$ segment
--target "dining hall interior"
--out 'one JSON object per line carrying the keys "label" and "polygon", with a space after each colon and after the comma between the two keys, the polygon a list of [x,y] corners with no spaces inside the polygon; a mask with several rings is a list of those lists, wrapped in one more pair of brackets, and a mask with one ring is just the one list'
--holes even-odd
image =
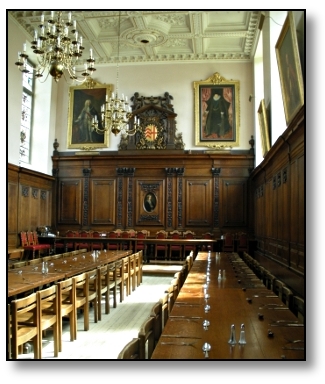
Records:
{"label": "dining hall interior", "polygon": [[[64,11],[7,11],[8,82],[7,97],[7,225],[7,360],[178,360],[279,360],[306,360],[305,337],[306,308],[305,253],[305,10],[175,11]],[[55,43],[53,21],[49,22],[48,38],[37,37],[36,28],[57,17],[66,23],[61,32],[72,27],[75,43],[67,45],[64,36]],[[67,312],[70,294],[63,291],[71,283],[71,312]],[[53,47],[50,51],[41,50],[51,38]],[[123,110],[122,117],[112,111],[118,104]],[[24,311],[27,299],[31,308],[28,317]],[[77,57],[81,70],[70,65]],[[65,48],[75,53],[70,55],[62,54]],[[48,303],[55,297],[56,309]],[[58,57],[65,62],[62,70]],[[53,59],[44,61],[45,54]]]}

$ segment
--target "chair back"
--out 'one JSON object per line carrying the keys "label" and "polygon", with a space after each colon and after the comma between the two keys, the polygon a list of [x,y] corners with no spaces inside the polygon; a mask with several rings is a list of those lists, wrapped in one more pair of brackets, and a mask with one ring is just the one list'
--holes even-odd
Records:
{"label": "chair back", "polygon": [[37,296],[39,313],[39,323],[40,327],[39,338],[39,357],[42,358],[42,332],[52,327],[53,333],[54,357],[58,357],[59,347],[59,339],[58,341],[59,334],[58,327],[59,323],[58,296],[57,286],[55,284],[47,288],[42,289],[37,292]]}
{"label": "chair back", "polygon": [[20,233],[21,245],[22,247],[29,246],[28,238],[27,236],[27,232],[23,231],[21,232]]}
{"label": "chair back", "polygon": [[155,344],[156,346],[158,342],[162,332],[162,303],[160,302],[158,302],[154,304],[152,308],[149,316],[154,318],[155,319],[154,326],[154,330]]}
{"label": "chair back", "polygon": [[168,232],[164,231],[165,230],[161,230],[156,233],[156,238],[159,239],[166,239],[168,236]]}
{"label": "chair back", "polygon": [[141,326],[139,331],[138,336],[140,340],[140,359],[144,360],[145,359],[151,359],[152,354],[155,346],[155,332],[154,334],[155,319],[152,317],[150,317],[145,320]]}
{"label": "chair back", "polygon": [[39,359],[39,317],[37,299],[37,293],[34,293],[22,298],[11,301],[11,328],[12,350],[12,359],[18,359],[18,348],[30,340],[33,340],[34,354],[34,359]]}
{"label": "chair back", "polygon": [[129,342],[127,343],[118,355],[117,359],[130,360],[139,360],[140,358],[140,339],[138,338],[134,338]]}
{"label": "chair back", "polygon": [[195,233],[192,231],[188,231],[190,230],[186,231],[183,233],[183,237],[187,239],[194,239],[195,237]]}
{"label": "chair back", "polygon": [[70,333],[70,341],[74,341],[76,339],[76,335],[75,326],[76,322],[75,299],[75,286],[72,277],[71,278],[67,278],[57,283],[58,289],[58,300],[59,322],[59,351],[62,351],[62,321],[63,317],[69,317]]}

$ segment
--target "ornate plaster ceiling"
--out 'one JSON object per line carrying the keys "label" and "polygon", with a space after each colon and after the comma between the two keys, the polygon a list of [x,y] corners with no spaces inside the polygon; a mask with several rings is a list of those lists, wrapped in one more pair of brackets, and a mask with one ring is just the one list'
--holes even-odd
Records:
{"label": "ornate plaster ceiling", "polygon": [[[72,18],[77,20],[77,29],[83,38],[86,53],[92,46],[97,65],[116,63],[119,57],[119,63],[151,63],[172,62],[233,61],[251,61],[255,53],[261,17],[261,12],[241,10],[229,11],[212,11],[184,10],[176,11],[168,10],[158,11],[154,10],[142,11],[121,11],[120,36],[120,42],[118,51],[118,29],[119,12],[98,10],[72,11]],[[39,24],[42,11],[14,11],[9,12],[24,29],[33,37],[34,31]],[[46,21],[51,11],[44,11]],[[67,17],[66,10],[62,16]]]}

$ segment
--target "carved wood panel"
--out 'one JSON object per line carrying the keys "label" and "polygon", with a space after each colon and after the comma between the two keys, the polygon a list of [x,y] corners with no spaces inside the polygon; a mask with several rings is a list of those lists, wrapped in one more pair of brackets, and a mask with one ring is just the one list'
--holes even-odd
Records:
{"label": "carved wood panel", "polygon": [[212,187],[213,187],[211,179],[200,180],[190,179],[186,179],[185,182],[186,197],[185,224],[187,226],[195,226],[212,227],[212,216],[213,211],[212,200]]}
{"label": "carved wood panel", "polygon": [[90,224],[93,225],[100,224],[111,225],[115,225],[116,219],[116,179],[95,179],[91,180],[90,197]]}
{"label": "carved wood panel", "polygon": [[222,193],[220,199],[222,207],[223,226],[243,226],[247,225],[247,211],[247,187],[246,180],[241,179],[237,179],[225,180],[225,178],[222,182]]}
{"label": "carved wood panel", "polygon": [[81,208],[80,204],[82,200],[82,179],[61,179],[59,187],[59,202],[58,223],[62,224],[81,225]]}

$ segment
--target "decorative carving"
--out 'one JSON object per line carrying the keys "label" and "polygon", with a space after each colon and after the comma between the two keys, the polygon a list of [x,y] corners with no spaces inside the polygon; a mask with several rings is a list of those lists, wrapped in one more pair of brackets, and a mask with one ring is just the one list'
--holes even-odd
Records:
{"label": "decorative carving", "polygon": [[139,127],[135,135],[122,135],[121,140],[118,146],[119,150],[130,150],[134,149],[138,150],[155,149],[159,150],[172,149],[182,150],[185,146],[181,133],[177,133],[175,115],[172,103],[173,97],[166,91],[163,96],[152,96],[148,97],[140,96],[137,91],[130,99],[133,103],[132,108],[134,119],[131,119],[129,124],[132,131],[136,120]]}
{"label": "decorative carving", "polygon": [[211,169],[214,179],[214,198],[213,217],[214,228],[219,226],[219,177],[221,172],[221,168],[213,168]]}
{"label": "decorative carving", "polygon": [[84,182],[83,201],[83,226],[88,226],[89,200],[89,180],[91,172],[91,168],[84,168],[83,171],[83,175],[85,178]]}
{"label": "decorative carving", "polygon": [[287,169],[286,167],[283,171],[282,175],[283,181],[283,183],[286,183],[287,181]]}
{"label": "decorative carving", "polygon": [[32,191],[32,196],[34,199],[38,198],[38,189],[33,188]]}
{"label": "decorative carving", "polygon": [[46,200],[46,198],[47,192],[45,191],[41,191],[40,197],[42,200]]}
{"label": "decorative carving", "polygon": [[280,171],[277,175],[277,186],[280,187],[281,185],[281,175]]}

